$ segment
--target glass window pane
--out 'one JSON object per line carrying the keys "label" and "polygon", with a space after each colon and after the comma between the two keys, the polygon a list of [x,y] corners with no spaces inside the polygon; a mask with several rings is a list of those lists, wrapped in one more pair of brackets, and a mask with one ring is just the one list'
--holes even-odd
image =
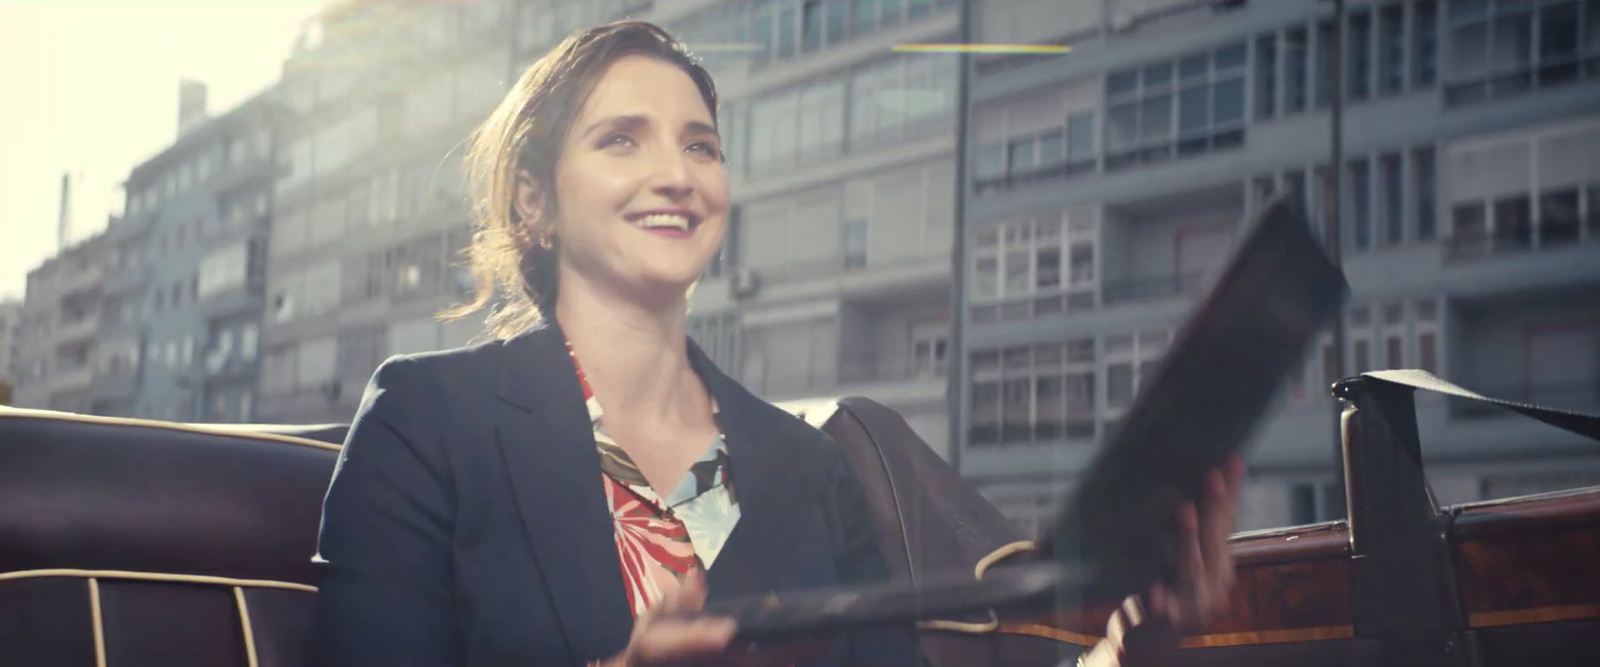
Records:
{"label": "glass window pane", "polygon": [[1179,63],[1179,73],[1180,79],[1187,82],[1192,79],[1204,77],[1208,74],[1209,61],[1210,59],[1208,54],[1200,54],[1183,58]]}
{"label": "glass window pane", "polygon": [[1532,224],[1529,198],[1525,195],[1520,195],[1495,201],[1493,224],[1496,250],[1521,249],[1530,247],[1532,242]]}
{"label": "glass window pane", "polygon": [[1540,35],[1539,44],[1541,59],[1564,58],[1575,54],[1578,46],[1579,8],[1576,1],[1543,7],[1540,11]]}
{"label": "glass window pane", "polygon": [[1209,125],[1209,86],[1197,86],[1184,89],[1181,94],[1179,116],[1179,136],[1187,136],[1205,132]]}
{"label": "glass window pane", "polygon": [[1244,116],[1245,83],[1242,78],[1219,82],[1215,87],[1213,123],[1217,125],[1222,125],[1242,121]]}
{"label": "glass window pane", "polygon": [[1130,102],[1109,107],[1108,112],[1107,135],[1106,139],[1108,151],[1117,151],[1128,147],[1136,143],[1139,137],[1138,114],[1136,103]]}
{"label": "glass window pane", "polygon": [[1086,113],[1073,116],[1068,120],[1068,142],[1067,153],[1068,159],[1074,162],[1093,158],[1094,121],[1092,114]]}
{"label": "glass window pane", "polygon": [[1028,292],[1028,284],[1029,256],[1027,252],[1011,251],[1006,254],[1005,279],[1004,287],[1006,295],[1013,295]]}
{"label": "glass window pane", "polygon": [[1475,23],[1454,28],[1450,35],[1450,57],[1449,70],[1452,75],[1467,76],[1480,73],[1487,67],[1488,43],[1488,23]]}
{"label": "glass window pane", "polygon": [[1269,34],[1256,39],[1256,69],[1255,78],[1257,86],[1255,91],[1256,109],[1256,117],[1265,119],[1273,117],[1276,110],[1277,80],[1277,60],[1276,53],[1277,35]]}
{"label": "glass window pane", "polygon": [[977,153],[977,161],[975,166],[976,176],[980,178],[989,178],[1005,174],[1005,148],[1002,144],[996,143],[980,147]]}
{"label": "glass window pane", "polygon": [[1224,48],[1218,51],[1215,58],[1215,68],[1220,72],[1235,68],[1243,67],[1247,61],[1247,54],[1246,47],[1242,42]]}
{"label": "glass window pane", "polygon": [[1064,161],[1065,156],[1064,135],[1059,129],[1040,136],[1037,150],[1038,154],[1038,161],[1041,166],[1056,165]]}
{"label": "glass window pane", "polygon": [[1128,363],[1121,363],[1107,366],[1107,407],[1114,410],[1125,408],[1131,404],[1134,392],[1134,385],[1133,366]]}
{"label": "glass window pane", "polygon": [[829,45],[839,43],[846,38],[849,18],[849,5],[848,0],[827,0],[825,11],[825,40]]}
{"label": "glass window pane", "polygon": [[1039,249],[1037,254],[1036,277],[1036,287],[1041,290],[1053,289],[1060,286],[1061,253],[1059,247],[1048,247]]}
{"label": "glass window pane", "polygon": [[1303,28],[1295,28],[1286,32],[1284,38],[1285,82],[1285,98],[1284,105],[1286,114],[1302,111],[1306,105],[1307,83],[1308,76],[1307,71],[1308,41],[1307,31]]}
{"label": "glass window pane", "polygon": [[1144,100],[1141,104],[1140,135],[1141,140],[1148,142],[1169,138],[1172,133],[1172,96],[1168,94],[1161,94]]}
{"label": "glass window pane", "polygon": [[1154,89],[1164,88],[1171,85],[1172,81],[1173,65],[1170,61],[1146,66],[1143,70],[1143,83],[1147,94]]}
{"label": "glass window pane", "polygon": [[1138,83],[1137,72],[1133,71],[1126,71],[1112,74],[1107,77],[1107,96],[1115,96],[1121,94],[1130,93],[1136,90]]}
{"label": "glass window pane", "polygon": [[[1575,188],[1547,193],[1542,196],[1540,204],[1540,219],[1539,229],[1541,245],[1561,245],[1576,242],[1579,238],[1579,191]],[[1591,206],[1598,204],[1592,202]]]}
{"label": "glass window pane", "polygon": [[1436,69],[1437,47],[1437,5],[1431,0],[1425,0],[1414,5],[1413,13],[1414,42],[1415,52],[1413,58],[1413,86],[1428,86],[1434,82]]}
{"label": "glass window pane", "polygon": [[1009,171],[1014,174],[1033,170],[1035,163],[1035,150],[1036,142],[1034,137],[1028,137],[1023,139],[1012,140],[1008,146],[1008,163]]}
{"label": "glass window pane", "polygon": [[990,256],[976,258],[974,268],[973,295],[977,297],[989,297],[998,295],[999,284],[998,277],[998,261],[996,257]]}
{"label": "glass window pane", "polygon": [[1532,12],[1526,12],[1497,19],[1494,29],[1494,42],[1493,67],[1499,71],[1514,70],[1527,66],[1531,59],[1532,35]]}

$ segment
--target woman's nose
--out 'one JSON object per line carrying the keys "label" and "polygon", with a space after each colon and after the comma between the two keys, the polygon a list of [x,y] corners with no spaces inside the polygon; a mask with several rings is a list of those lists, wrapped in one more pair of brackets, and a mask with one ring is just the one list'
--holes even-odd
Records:
{"label": "woman's nose", "polygon": [[692,178],[686,156],[674,151],[666,154],[664,158],[658,161],[652,177],[651,188],[660,194],[675,199],[685,197],[692,193],[694,189]]}

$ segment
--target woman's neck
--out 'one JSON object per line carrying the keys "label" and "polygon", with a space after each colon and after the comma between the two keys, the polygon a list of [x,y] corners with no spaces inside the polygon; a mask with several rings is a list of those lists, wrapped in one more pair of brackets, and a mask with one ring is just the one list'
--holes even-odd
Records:
{"label": "woman's neck", "polygon": [[644,303],[579,280],[563,279],[554,314],[566,338],[574,350],[589,383],[608,413],[625,413],[636,419],[681,421],[690,418],[684,408],[708,407],[703,386],[691,367],[687,355],[686,304],[682,298],[657,305]]}

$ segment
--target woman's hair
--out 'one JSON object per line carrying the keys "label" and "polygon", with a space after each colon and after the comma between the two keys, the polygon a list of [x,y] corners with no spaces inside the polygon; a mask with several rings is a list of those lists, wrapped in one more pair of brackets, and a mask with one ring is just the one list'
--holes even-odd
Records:
{"label": "woman's hair", "polygon": [[[647,22],[626,20],[586,29],[571,35],[527,69],[491,115],[473,134],[465,161],[476,231],[465,254],[476,285],[470,300],[443,313],[446,318],[458,318],[487,309],[487,334],[507,338],[540,323],[546,315],[553,314],[558,290],[556,247],[559,240],[551,237],[554,213],[557,209],[553,176],[567,135],[581,106],[609,66],[624,56],[639,55],[656,58],[679,67],[694,81],[715,122],[719,102],[710,74],[667,31]],[[544,206],[539,219],[525,222],[515,209],[516,175],[526,169],[542,189]]]}

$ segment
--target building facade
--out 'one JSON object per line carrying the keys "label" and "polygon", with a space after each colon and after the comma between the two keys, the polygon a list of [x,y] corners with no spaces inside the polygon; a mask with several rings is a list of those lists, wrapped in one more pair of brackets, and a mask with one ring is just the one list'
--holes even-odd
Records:
{"label": "building facade", "polygon": [[28,274],[25,295],[14,345],[15,355],[11,365],[17,370],[14,404],[20,407],[89,413],[94,360],[97,356],[96,336],[101,324],[102,281],[108,245],[103,234],[97,234],[67,247]]}
{"label": "building facade", "polygon": [[[1352,289],[1342,370],[1335,362],[1330,333],[1311,350],[1249,451],[1243,528],[1302,523],[1340,515],[1343,493],[1335,482],[1335,406],[1326,389],[1341,376],[1379,368],[1422,368],[1494,396],[1592,410],[1600,405],[1600,30],[1600,1],[1348,2],[1339,32],[1331,3],[1303,0],[1209,2],[1142,0],[1071,3],[1071,9],[1043,0],[983,0],[975,13],[977,41],[1069,44],[1067,56],[979,56],[973,65],[966,228],[964,382],[958,439],[963,471],[1021,525],[1035,527],[1135,396],[1187,314],[1229,256],[1250,213],[1266,198],[1284,194],[1300,204],[1318,232],[1328,228],[1332,168],[1342,170],[1341,248]],[[1600,464],[1577,438],[1529,421],[1419,395],[1418,408],[1430,480],[1442,503],[1596,483]],[[1331,106],[1336,85],[1344,94],[1343,164],[1331,166]],[[1332,80],[1335,39],[1342,35],[1342,77]]]}
{"label": "building facade", "polygon": [[725,371],[768,400],[799,403],[822,398],[863,394],[896,409],[937,450],[948,453],[947,379],[953,226],[958,59],[951,54],[897,53],[895,45],[955,41],[959,35],[960,2],[941,0],[797,0],[660,3],[643,17],[669,26],[713,71],[723,100],[719,123],[728,162],[734,207],[724,251],[692,295],[690,333]]}
{"label": "building facade", "polygon": [[253,420],[260,321],[264,303],[266,242],[272,213],[274,127],[281,115],[275,91],[268,89],[219,117],[205,117],[202,88],[185,83],[179,136],[171,146],[133,169],[123,185],[126,196],[123,219],[106,230],[107,260],[92,403],[86,413],[186,421],[237,422]]}
{"label": "building facade", "polygon": [[481,332],[481,318],[441,323],[434,315],[465,296],[460,254],[471,234],[459,163],[462,142],[527,66],[575,29],[626,16],[656,21],[678,33],[714,72],[725,103],[719,120],[735,198],[727,247],[693,294],[691,333],[723,369],[774,401],[858,393],[877,397],[901,410],[932,442],[944,441],[946,341],[954,180],[955,60],[948,56],[902,56],[890,51],[896,42],[952,40],[957,32],[956,2],[800,2],[525,2],[488,0],[474,3],[343,3],[324,12],[284,71],[282,86],[296,117],[281,142],[261,388],[262,419],[285,421],[348,420],[372,371],[388,355],[466,344]]}
{"label": "building facade", "polygon": [[[467,284],[460,251],[468,245],[470,230],[460,159],[465,140],[504,95],[523,55],[549,46],[555,31],[536,40],[515,28],[522,3],[497,1],[468,3],[333,2],[308,25],[295,54],[285,63],[281,85],[291,116],[279,141],[276,213],[267,263],[268,301],[262,335],[261,420],[285,422],[349,421],[372,372],[390,355],[464,345],[480,333],[482,319],[441,323],[435,316],[464,297]],[[570,20],[592,21],[614,7],[586,1]]]}
{"label": "building facade", "polygon": [[9,299],[0,302],[0,379],[14,386],[19,371],[14,362],[18,357],[20,341],[20,331],[22,323],[22,301]]}

